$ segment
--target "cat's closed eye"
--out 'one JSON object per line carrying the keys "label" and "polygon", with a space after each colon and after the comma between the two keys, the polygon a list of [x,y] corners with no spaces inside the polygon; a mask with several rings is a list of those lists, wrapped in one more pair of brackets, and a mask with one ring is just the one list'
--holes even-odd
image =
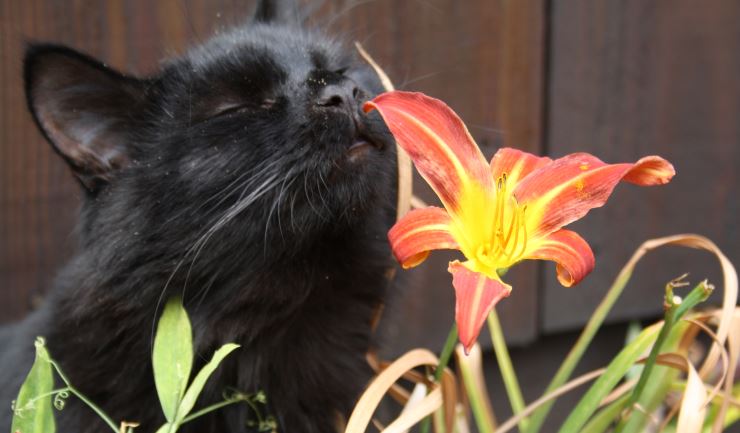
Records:
{"label": "cat's closed eye", "polygon": [[250,114],[270,109],[274,107],[278,100],[276,96],[272,95],[254,99],[227,99],[220,101],[215,101],[209,102],[210,107],[199,120],[200,122],[207,121],[234,115],[243,114]]}
{"label": "cat's closed eye", "polygon": [[215,106],[215,107],[209,115],[208,118],[219,117],[240,112],[250,112],[259,109],[271,109],[275,104],[277,99],[274,97],[266,97],[256,101],[224,101]]}

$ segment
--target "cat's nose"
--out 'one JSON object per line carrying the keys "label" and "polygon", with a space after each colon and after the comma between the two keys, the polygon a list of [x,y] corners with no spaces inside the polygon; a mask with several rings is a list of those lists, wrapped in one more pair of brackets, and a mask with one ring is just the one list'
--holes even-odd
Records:
{"label": "cat's nose", "polygon": [[359,90],[354,83],[347,81],[347,82],[336,84],[330,84],[326,86],[320,91],[316,102],[318,106],[327,107],[335,107],[339,108],[350,107],[356,104],[356,99],[359,94]]}

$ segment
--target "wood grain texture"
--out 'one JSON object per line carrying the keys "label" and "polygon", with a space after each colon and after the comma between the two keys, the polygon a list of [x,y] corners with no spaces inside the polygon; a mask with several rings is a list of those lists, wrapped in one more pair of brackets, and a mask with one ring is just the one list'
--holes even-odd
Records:
{"label": "wood grain texture", "polygon": [[[21,81],[21,61],[26,40],[51,41],[66,44],[97,57],[116,68],[136,75],[155,72],[160,61],[228,26],[244,22],[253,9],[253,1],[219,0],[107,0],[6,0],[0,3],[0,205],[0,322],[18,319],[28,312],[47,289],[55,273],[75,248],[74,223],[79,200],[79,189],[67,169],[36,130],[26,109]],[[542,115],[544,1],[431,0],[413,1],[381,0],[371,1],[327,0],[308,22],[350,42],[359,40],[402,89],[423,91],[446,101],[461,115],[488,157],[503,144],[540,152]],[[407,347],[425,346],[434,347],[442,343],[454,316],[454,296],[443,253],[403,277],[408,284],[389,311],[396,319],[387,332],[393,354]],[[515,285],[515,294],[500,304],[500,312],[511,341],[527,341],[536,335],[538,265],[527,264],[512,271],[508,280]],[[435,202],[432,192],[417,178],[417,193],[430,203]]]}
{"label": "wood grain texture", "polygon": [[[584,221],[573,226],[592,244],[597,260],[595,272],[576,288],[564,289],[556,282],[552,266],[546,270],[543,303],[543,328],[549,332],[580,326],[601,298],[617,272],[644,239],[684,232],[695,232],[712,238],[735,264],[740,260],[740,235],[738,231],[740,144],[740,3],[731,0],[706,2],[690,0],[666,2],[645,2],[638,0],[615,2],[580,1],[552,2],[549,78],[547,148],[555,156],[585,149],[609,162],[632,161],[646,154],[660,154],[674,163],[678,174],[669,186],[649,189],[620,185],[605,208],[593,211]],[[664,283],[687,271],[695,283],[707,277],[714,283],[721,284],[719,268],[709,257],[698,252],[677,250],[650,254],[638,267],[631,284],[615,308],[610,321],[660,315]]]}
{"label": "wood grain texture", "polygon": [[[463,119],[488,159],[500,147],[506,145],[541,153],[542,131],[543,47],[544,3],[540,1],[506,1],[502,2],[445,0],[445,1],[404,2],[376,1],[368,8],[357,7],[346,16],[346,29],[353,29],[370,52],[386,70],[398,89],[422,91],[446,101]],[[392,343],[392,355],[417,346],[435,348],[441,345],[454,319],[454,293],[446,263],[456,255],[436,251],[424,264],[399,276],[403,290],[389,306],[389,325],[385,339]],[[512,270],[506,280],[514,286],[514,293],[499,304],[498,309],[510,342],[521,343],[531,341],[537,334],[537,298],[538,264],[527,263]],[[438,200],[420,177],[415,177],[415,192],[429,204],[439,204]],[[487,348],[491,344],[486,330],[478,340]]]}
{"label": "wood grain texture", "polygon": [[39,302],[60,267],[75,249],[74,225],[81,192],[65,165],[37,131],[27,110],[22,82],[22,60],[25,47],[28,41],[45,41],[68,45],[99,58],[115,68],[135,74],[146,74],[156,70],[160,60],[219,28],[243,20],[251,10],[251,6],[234,2],[211,2],[179,1],[159,2],[137,1],[71,1],[14,0],[0,2],[0,133],[0,322],[11,321],[22,317]]}

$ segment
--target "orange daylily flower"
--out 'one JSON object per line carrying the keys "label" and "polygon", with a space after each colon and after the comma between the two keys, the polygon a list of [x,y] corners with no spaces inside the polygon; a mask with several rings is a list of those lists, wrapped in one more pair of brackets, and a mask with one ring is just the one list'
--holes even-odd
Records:
{"label": "orange daylily flower", "polygon": [[398,143],[410,156],[418,170],[440,198],[445,208],[431,207],[409,211],[388,233],[394,255],[405,269],[423,263],[431,250],[450,249],[460,250],[467,260],[450,262],[449,269],[456,294],[456,318],[461,342],[468,349],[474,344],[487,315],[498,301],[510,294],[511,286],[502,281],[499,272],[525,259],[551,260],[557,263],[557,279],[566,287],[579,283],[594,268],[594,256],[587,242],[576,233],[562,227],[584,216],[590,209],[602,206],[620,180],[643,186],[666,184],[674,176],[675,170],[669,162],[658,156],[647,156],[634,163],[607,164],[587,153],[577,153],[553,160],[510,148],[500,148],[489,164],[459,117],[443,102],[421,94],[396,91],[382,94],[364,105],[365,113],[377,108]]}

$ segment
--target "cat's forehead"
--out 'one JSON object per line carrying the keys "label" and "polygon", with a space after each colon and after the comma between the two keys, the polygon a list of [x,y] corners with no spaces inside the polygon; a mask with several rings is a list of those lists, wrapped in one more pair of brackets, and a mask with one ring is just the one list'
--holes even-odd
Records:
{"label": "cat's forehead", "polygon": [[318,33],[300,29],[262,25],[254,25],[248,27],[236,28],[214,37],[205,43],[189,51],[185,57],[195,72],[207,73],[213,69],[263,67],[274,68],[278,73],[306,74],[315,69],[328,69],[344,67],[351,57],[341,44]]}

